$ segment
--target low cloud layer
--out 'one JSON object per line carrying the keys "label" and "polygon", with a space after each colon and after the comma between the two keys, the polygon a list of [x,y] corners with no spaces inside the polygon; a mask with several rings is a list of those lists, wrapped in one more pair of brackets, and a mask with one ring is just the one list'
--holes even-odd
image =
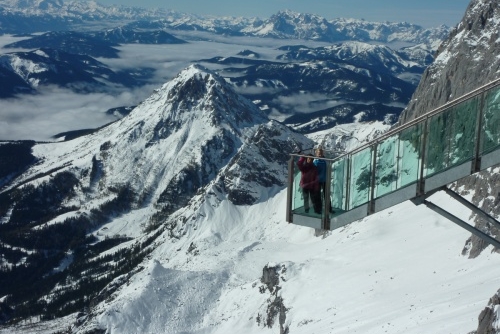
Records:
{"label": "low cloud layer", "polygon": [[[155,69],[155,75],[146,86],[138,89],[125,89],[121,87],[110,87],[109,93],[78,94],[66,89],[54,87],[40,87],[37,95],[20,95],[16,98],[0,99],[0,140],[16,140],[31,139],[43,141],[52,140],[51,137],[58,133],[80,129],[95,128],[116,120],[114,116],[107,115],[106,111],[112,108],[137,105],[151,95],[154,90],[170,80],[194,61],[220,56],[236,56],[241,50],[250,49],[260,54],[262,58],[272,60],[279,54],[284,52],[276,50],[280,46],[275,42],[254,38],[239,37],[235,38],[196,33],[186,34],[178,37],[188,40],[188,44],[162,45],[147,45],[131,44],[118,47],[120,51],[120,59],[97,59],[115,71],[128,70],[132,71],[136,68],[142,68],[146,67]],[[0,37],[0,47],[13,42],[22,38],[5,35]],[[19,50],[0,48],[0,54],[11,53]],[[217,65],[206,63],[201,63],[209,68],[217,69]],[[200,41],[210,36],[213,38],[209,41]]]}
{"label": "low cloud layer", "polygon": [[301,94],[297,94],[284,96],[278,96],[274,102],[281,105],[286,109],[292,109],[296,112],[303,113],[310,113],[325,109],[334,107],[338,105],[346,103],[346,100],[334,100],[330,97],[324,94],[314,93],[305,93]]}
{"label": "low cloud layer", "polygon": [[86,128],[95,128],[116,120],[114,116],[107,115],[106,111],[112,107],[135,105],[137,102],[133,92],[124,92],[116,96],[101,94],[77,94],[65,89],[50,87],[42,90],[40,95],[23,95],[18,98],[0,100],[0,140],[19,140],[23,139],[48,140],[57,133]]}

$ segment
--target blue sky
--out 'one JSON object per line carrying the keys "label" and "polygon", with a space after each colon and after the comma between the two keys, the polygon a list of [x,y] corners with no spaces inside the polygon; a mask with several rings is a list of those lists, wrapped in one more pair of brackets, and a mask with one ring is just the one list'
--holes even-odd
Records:
{"label": "blue sky", "polygon": [[342,0],[256,0],[246,1],[224,0],[178,0],[174,1],[164,0],[97,0],[97,2],[107,5],[114,4],[143,7],[161,7],[183,12],[197,14],[225,15],[268,18],[280,10],[289,9],[297,12],[318,14],[328,19],[343,17],[348,18],[364,19],[371,21],[409,22],[421,25],[425,27],[437,26],[443,24],[453,27],[459,22],[465,12],[470,0]]}

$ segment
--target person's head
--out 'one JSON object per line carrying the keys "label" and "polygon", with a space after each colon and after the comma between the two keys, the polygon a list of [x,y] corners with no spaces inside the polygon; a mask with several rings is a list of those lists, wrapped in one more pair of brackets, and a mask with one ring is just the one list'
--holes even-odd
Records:
{"label": "person's head", "polygon": [[313,158],[314,158],[312,155],[308,155],[306,159],[307,164],[308,163],[312,163],[313,162]]}
{"label": "person's head", "polygon": [[316,156],[319,157],[324,157],[323,149],[321,148],[317,148],[315,152]]}

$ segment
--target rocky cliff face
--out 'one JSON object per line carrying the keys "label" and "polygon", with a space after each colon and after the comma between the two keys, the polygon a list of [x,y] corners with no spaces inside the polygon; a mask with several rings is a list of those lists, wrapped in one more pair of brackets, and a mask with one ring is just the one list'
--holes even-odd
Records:
{"label": "rocky cliff face", "polygon": [[[410,102],[401,115],[398,122],[405,123],[417,117],[484,85],[498,78],[500,73],[500,47],[499,40],[500,2],[490,0],[472,0],[462,20],[454,30],[450,36],[438,49],[435,61],[425,72],[419,85]],[[474,192],[473,202],[485,211],[497,216],[500,214],[500,208],[493,203],[500,189],[500,181],[497,168],[483,173],[479,173],[459,181],[453,186],[461,189],[462,194]],[[472,258],[476,257],[488,244],[473,235],[466,243],[463,253]],[[476,227],[489,233],[493,236],[500,235],[499,231],[484,221],[476,218]]]}
{"label": "rocky cliff face", "polygon": [[[472,0],[462,20],[438,49],[434,63],[425,71],[421,81],[410,102],[399,118],[400,125],[407,122],[492,81],[500,77],[500,31],[499,27],[500,15],[500,2],[492,0]],[[464,195],[472,193],[472,202],[483,210],[498,218],[500,214],[500,206],[494,202],[500,190],[500,168],[496,167],[484,172],[475,174],[459,181],[451,186]],[[479,325],[476,333],[500,333],[497,323],[498,315],[498,292],[479,317]],[[489,245],[474,235],[467,240],[462,253],[472,258],[476,257]],[[475,222],[476,227],[498,239],[500,235],[500,231],[489,223],[476,217]]]}
{"label": "rocky cliff face", "polygon": [[487,307],[481,312],[478,319],[479,323],[477,331],[473,334],[496,334],[500,332],[495,324],[498,320],[499,315],[497,311],[496,311],[500,305],[500,289],[490,300]]}
{"label": "rocky cliff face", "polygon": [[500,2],[491,0],[472,0],[462,20],[438,49],[434,63],[425,71],[421,81],[409,104],[401,115],[400,122],[404,123],[413,119],[485,84],[499,77],[500,69],[500,59],[498,55],[500,51],[499,34]]}

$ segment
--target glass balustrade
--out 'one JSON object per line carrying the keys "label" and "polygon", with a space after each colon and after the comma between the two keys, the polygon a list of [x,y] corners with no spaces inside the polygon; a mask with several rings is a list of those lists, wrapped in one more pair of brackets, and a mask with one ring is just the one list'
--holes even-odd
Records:
{"label": "glass balustrade", "polygon": [[398,185],[399,153],[399,135],[394,135],[381,142],[377,148],[377,155],[375,176],[376,182],[375,186],[376,188],[376,197],[379,197],[389,193],[397,189]]}
{"label": "glass balustrade", "polygon": [[342,211],[348,210],[347,203],[347,187],[346,187],[348,176],[348,169],[349,159],[346,157],[344,157],[331,163],[330,184],[330,198],[333,210],[337,212]]}
{"label": "glass balustrade", "polygon": [[500,87],[497,87],[485,94],[485,105],[483,114],[482,125],[482,154],[487,153],[499,148],[500,144]]}
{"label": "glass balustrade", "polygon": [[[330,217],[337,216],[419,182],[421,175],[426,179],[473,160],[477,156],[500,149],[500,85],[480,94],[453,105],[390,134],[357,151],[342,156],[336,159],[326,159],[330,182],[329,189],[330,201],[334,213]],[[295,155],[291,205],[293,213],[318,218],[324,218],[313,211],[305,212],[304,198],[300,184],[301,175],[297,165],[299,157]],[[328,203],[322,203],[324,213]],[[479,139],[482,145],[476,145]],[[481,120],[480,126],[475,125]],[[310,202],[309,207],[314,207]]]}
{"label": "glass balustrade", "polygon": [[428,177],[469,160],[472,160],[476,141],[475,134],[478,106],[478,99],[475,98],[461,103],[429,118],[427,125],[428,132],[426,145],[425,170],[425,176]]}
{"label": "glass balustrade", "polygon": [[398,176],[398,188],[401,188],[417,182],[421,168],[422,158],[421,160],[422,144],[422,134],[423,124],[419,123],[401,131],[399,135]]}
{"label": "glass balustrade", "polygon": [[[316,190],[317,191],[311,190],[304,191],[300,181],[301,181],[302,173],[299,168],[298,163],[300,158],[295,156],[293,163],[294,172],[293,181],[292,204],[292,209],[295,214],[299,214],[305,216],[316,218],[322,218],[324,210],[323,209],[324,205],[323,201],[323,197],[319,189],[319,185]],[[321,209],[320,213],[316,212],[314,200],[318,202]],[[311,186],[306,188],[308,188],[315,187]]]}
{"label": "glass balustrade", "polygon": [[351,174],[349,185],[349,209],[351,209],[368,202],[369,200],[372,169],[372,148],[369,147],[352,155],[350,161],[350,176]]}

